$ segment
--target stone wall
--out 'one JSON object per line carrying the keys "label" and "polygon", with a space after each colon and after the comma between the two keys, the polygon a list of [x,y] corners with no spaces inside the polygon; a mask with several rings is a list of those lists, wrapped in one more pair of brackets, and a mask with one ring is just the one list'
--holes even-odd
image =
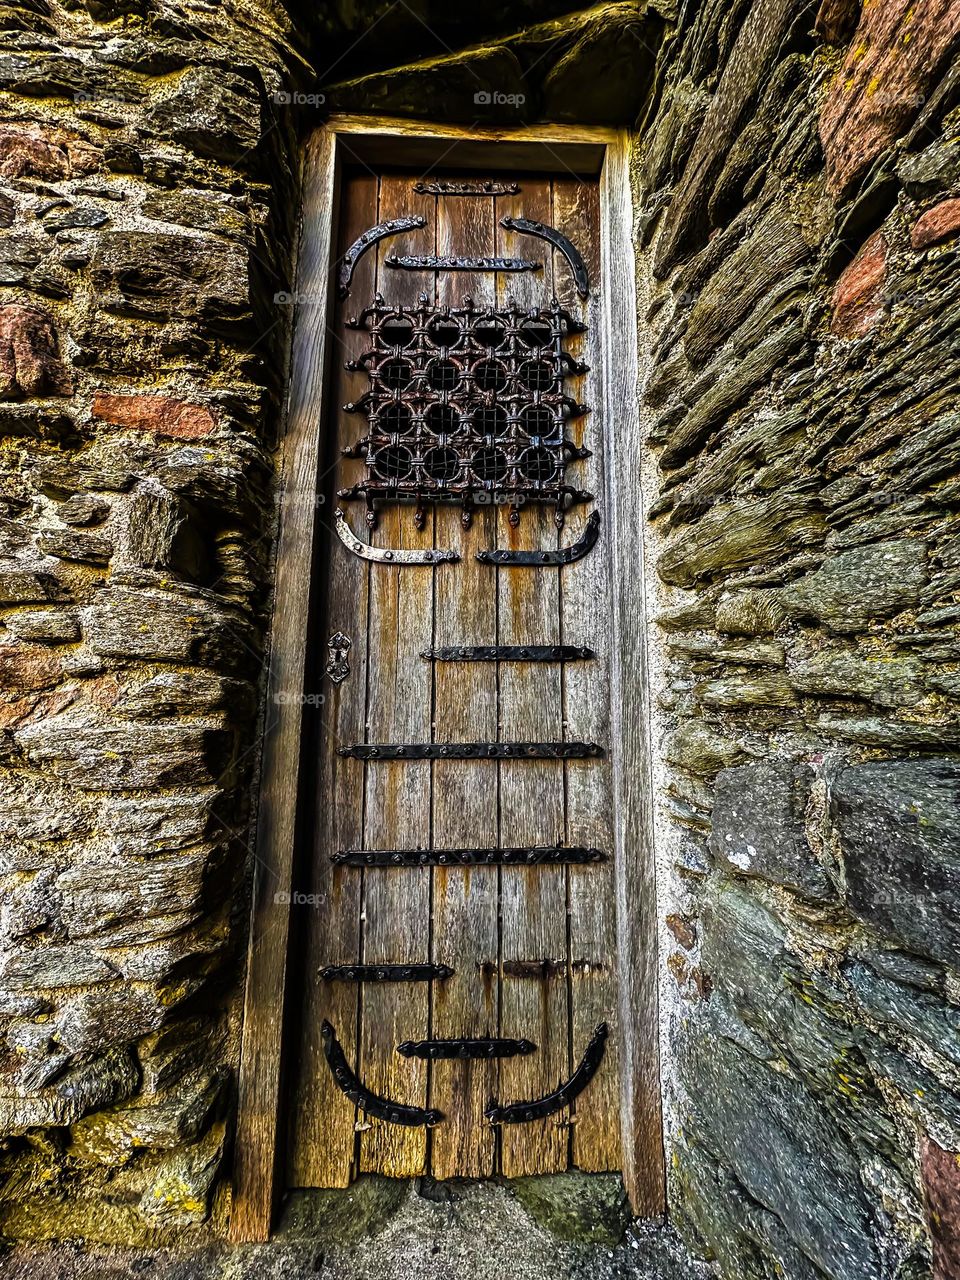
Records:
{"label": "stone wall", "polygon": [[0,5],[0,358],[0,872],[2,876],[0,1101],[2,1221],[12,1234],[132,1238],[204,1220],[229,1129],[236,1050],[235,994],[241,972],[248,812],[274,512],[273,461],[289,310],[272,305],[273,292],[288,286],[295,200],[294,142],[279,103],[300,63],[282,9],[155,4],[32,0]]}
{"label": "stone wall", "polygon": [[687,1235],[731,1277],[870,1279],[930,1275],[932,1243],[936,1275],[957,1276],[960,1112],[960,721],[959,353],[960,114],[956,60],[960,37],[960,6],[947,0],[874,2],[757,0],[688,6],[661,49],[654,93],[638,132],[635,166],[647,363],[644,404],[652,450],[648,476],[652,594],[659,606],[654,646],[664,930],[664,1061],[674,1211]]}
{"label": "stone wall", "polygon": [[[290,16],[277,0],[223,6],[159,0],[14,0],[0,5],[0,676],[2,881],[0,1222],[10,1235],[149,1240],[224,1220],[253,791],[276,507],[275,449],[291,310],[273,299],[292,285],[298,91],[326,92],[328,105],[475,121],[557,118],[634,125],[644,418],[648,426],[649,596],[663,939],[663,1057],[672,1211],[693,1244],[735,1280],[957,1276],[960,1126],[960,727],[960,542],[957,538],[960,151],[957,0],[729,0],[605,4],[577,13],[560,0],[466,11],[371,4]],[[477,85],[508,100],[477,112]]]}

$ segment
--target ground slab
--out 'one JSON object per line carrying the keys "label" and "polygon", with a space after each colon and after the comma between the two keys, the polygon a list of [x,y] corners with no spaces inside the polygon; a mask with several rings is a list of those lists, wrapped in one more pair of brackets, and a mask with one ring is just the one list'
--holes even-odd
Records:
{"label": "ground slab", "polygon": [[268,1245],[234,1246],[211,1244],[195,1249],[125,1249],[70,1243],[14,1246],[0,1261],[0,1280],[239,1280],[463,1280],[502,1280],[709,1280],[711,1270],[691,1259],[670,1227],[630,1221],[617,1179],[560,1176],[507,1183],[424,1184],[365,1179],[345,1193],[299,1193],[288,1205],[276,1239]]}

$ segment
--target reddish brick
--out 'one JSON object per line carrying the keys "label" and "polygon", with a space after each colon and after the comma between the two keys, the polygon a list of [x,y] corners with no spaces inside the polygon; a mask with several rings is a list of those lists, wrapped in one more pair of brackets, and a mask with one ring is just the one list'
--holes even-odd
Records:
{"label": "reddish brick", "polygon": [[914,225],[911,232],[911,245],[918,250],[945,240],[960,231],[960,198],[945,200],[925,212]]}
{"label": "reddish brick", "polygon": [[37,308],[20,304],[0,305],[0,401],[8,401],[27,396],[57,395],[70,396],[73,389],[70,371],[60,362],[58,337],[53,322],[45,312]]}
{"label": "reddish brick", "polygon": [[0,689],[7,690],[20,694],[42,690],[58,683],[63,675],[59,656],[47,646],[15,642],[0,645]]}
{"label": "reddish brick", "polygon": [[98,153],[91,145],[59,129],[47,130],[36,124],[12,125],[0,126],[0,175],[9,178],[31,177],[52,181],[90,172],[97,167]]}
{"label": "reddish brick", "polygon": [[926,1198],[928,1222],[933,1248],[933,1280],[960,1280],[960,1155],[943,1149],[931,1139],[924,1138],[921,1154],[921,1169]]}
{"label": "reddish brick", "polygon": [[919,111],[946,64],[953,46],[960,40],[960,7],[955,0],[926,0],[922,5],[913,0],[885,0],[864,5],[858,25],[841,68],[827,92],[820,115],[820,133],[826,157],[828,187],[835,196],[846,195],[878,155],[906,130]]}
{"label": "reddish brick", "polygon": [[861,337],[872,329],[884,314],[883,286],[886,274],[887,245],[882,231],[878,231],[868,239],[841,275],[835,287],[832,299],[833,309],[832,332],[847,338]]}
{"label": "reddish brick", "polygon": [[96,393],[91,410],[96,418],[123,427],[152,432],[156,435],[180,439],[198,439],[210,434],[217,426],[215,415],[205,406],[170,397],[146,395],[120,395]]}

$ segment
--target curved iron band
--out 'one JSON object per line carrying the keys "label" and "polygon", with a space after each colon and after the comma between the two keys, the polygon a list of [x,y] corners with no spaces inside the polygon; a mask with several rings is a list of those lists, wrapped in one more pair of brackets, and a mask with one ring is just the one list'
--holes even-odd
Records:
{"label": "curved iron band", "polygon": [[548,242],[560,250],[570,265],[579,296],[584,299],[589,296],[589,287],[587,271],[581,255],[568,238],[554,228],[537,221],[520,217],[503,216],[500,220],[500,225],[509,230],[538,237]]}
{"label": "curved iron band", "polygon": [[492,743],[361,743],[338,748],[338,755],[365,760],[499,759],[579,759],[603,756],[603,750],[598,744],[581,742],[512,743],[500,742]]}
{"label": "curved iron band", "polygon": [[414,230],[426,226],[426,219],[422,214],[387,220],[364,231],[346,250],[341,261],[338,283],[340,298],[347,296],[355,267],[360,259],[373,245],[386,238],[404,231]]}
{"label": "curved iron band", "polygon": [[539,1099],[517,1102],[502,1106],[494,1104],[484,1110],[484,1115],[491,1124],[510,1124],[527,1122],[544,1118],[560,1110],[574,1100],[588,1085],[596,1073],[603,1059],[608,1031],[607,1023],[600,1023],[589,1043],[583,1057],[570,1078],[555,1091]]}
{"label": "curved iron band", "polygon": [[476,553],[476,559],[484,563],[512,566],[526,566],[530,567],[564,565],[578,561],[588,554],[598,541],[600,529],[600,515],[595,510],[588,519],[583,533],[579,539],[568,547],[555,550],[537,551],[485,550]]}
{"label": "curved iron band", "polygon": [[437,1125],[445,1115],[437,1109],[428,1109],[392,1102],[373,1093],[364,1086],[348,1064],[342,1048],[338,1041],[333,1026],[324,1019],[321,1028],[324,1054],[338,1087],[360,1110],[386,1122],[412,1127]]}
{"label": "curved iron band", "polygon": [[361,541],[352,531],[342,509],[338,507],[335,511],[335,528],[340,539],[347,548],[359,558],[377,563],[403,565],[431,565],[444,562],[455,562],[460,560],[459,554],[453,551],[437,550],[388,549],[373,547]]}
{"label": "curved iron band", "polygon": [[417,1042],[405,1041],[397,1045],[397,1053],[407,1058],[457,1060],[504,1058],[530,1054],[536,1051],[537,1046],[531,1041],[524,1039],[479,1038],[475,1039],[430,1039]]}
{"label": "curved iron band", "polygon": [[518,272],[529,272],[542,270],[543,263],[519,258],[503,257],[411,255],[391,255],[385,259],[385,264],[388,268],[415,271]]}
{"label": "curved iron band", "polygon": [[320,978],[325,981],[368,982],[408,982],[438,980],[443,981],[454,975],[454,970],[448,966],[429,964],[387,965],[358,964],[354,965],[327,966],[319,971]]}
{"label": "curved iron band", "polygon": [[591,847],[534,846],[530,847],[414,850],[372,850],[364,849],[342,850],[332,853],[329,858],[334,865],[373,867],[442,866],[525,865],[587,865],[607,861],[606,856],[601,850]]}

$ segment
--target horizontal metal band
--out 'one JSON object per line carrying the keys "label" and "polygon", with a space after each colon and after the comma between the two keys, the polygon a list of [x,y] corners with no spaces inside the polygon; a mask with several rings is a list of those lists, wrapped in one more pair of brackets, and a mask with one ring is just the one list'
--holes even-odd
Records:
{"label": "horizontal metal band", "polygon": [[417,181],[412,189],[419,194],[429,194],[443,196],[497,196],[517,194],[521,191],[518,182],[486,180],[477,181],[436,180],[432,181]]}
{"label": "horizontal metal band", "polygon": [[572,563],[581,559],[593,548],[599,538],[600,524],[599,512],[594,511],[588,519],[581,537],[570,546],[558,549],[534,551],[516,550],[483,550],[476,553],[476,559],[484,563],[489,563],[497,565],[530,567],[563,565]]}
{"label": "horizontal metal band", "polygon": [[419,1041],[404,1041],[397,1046],[397,1053],[408,1058],[435,1059],[482,1059],[503,1058],[531,1054],[538,1048],[532,1041],[521,1039],[478,1038],[474,1039],[435,1039]]}
{"label": "horizontal metal band", "polygon": [[446,980],[456,972],[447,965],[421,964],[387,964],[383,965],[365,964],[328,966],[320,970],[320,978],[326,981],[365,982],[413,982],[435,980]]}
{"label": "horizontal metal band", "polygon": [[607,1023],[600,1023],[594,1033],[580,1062],[570,1078],[555,1091],[537,1099],[512,1103],[505,1105],[492,1104],[483,1111],[488,1121],[493,1125],[520,1123],[542,1119],[560,1110],[574,1100],[586,1087],[596,1073],[603,1059],[608,1031]]}
{"label": "horizontal metal band", "polygon": [[415,271],[419,270],[497,272],[518,272],[537,271],[542,269],[543,263],[525,259],[508,257],[446,256],[426,255],[422,256],[404,255],[390,255],[385,260],[385,265],[390,268]]}
{"label": "horizontal metal band", "polygon": [[331,855],[331,861],[336,865],[376,867],[444,866],[507,865],[551,865],[600,863],[606,860],[606,855],[598,849],[587,847],[536,846],[532,847],[438,849],[428,850],[409,849],[405,850],[389,849],[380,850],[358,849],[337,851]]}
{"label": "horizontal metal band", "polygon": [[431,661],[450,662],[493,661],[528,661],[537,662],[582,660],[596,657],[595,652],[588,647],[567,645],[529,645],[525,646],[463,646],[435,648],[423,650],[421,656]]}
{"label": "horizontal metal band", "polygon": [[603,972],[605,966],[600,962],[593,962],[583,959],[572,960],[569,965],[565,959],[528,959],[506,960],[499,963],[492,961],[482,962],[478,967],[484,978],[500,976],[508,978],[538,980],[566,977],[568,972],[573,975],[585,975]]}
{"label": "horizontal metal band", "polygon": [[350,1067],[332,1025],[327,1021],[323,1021],[321,1031],[324,1054],[337,1085],[346,1096],[362,1111],[384,1121],[409,1127],[432,1126],[443,1120],[444,1114],[436,1109],[426,1109],[393,1102],[374,1093],[364,1085]]}
{"label": "horizontal metal band", "polygon": [[400,744],[388,743],[370,744],[364,743],[338,748],[338,755],[366,760],[496,759],[573,759],[603,756],[603,750],[598,744],[579,742],[544,742],[538,743],[508,742],[480,743],[458,743]]}

